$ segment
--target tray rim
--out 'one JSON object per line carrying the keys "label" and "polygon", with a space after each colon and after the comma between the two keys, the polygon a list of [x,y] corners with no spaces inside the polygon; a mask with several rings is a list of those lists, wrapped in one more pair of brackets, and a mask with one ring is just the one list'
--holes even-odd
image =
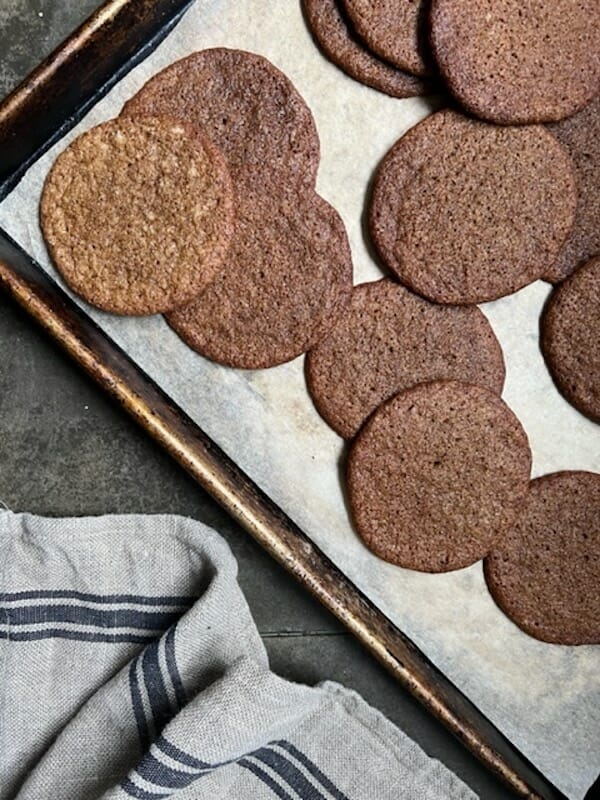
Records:
{"label": "tray rim", "polygon": [[[0,202],[9,194],[25,173],[54,143],[60,139],[128,72],[148,55],[168,34],[194,0],[103,0],[102,4],[0,102],[0,151],[6,163],[0,162]],[[111,39],[117,42],[122,56],[114,65],[110,58]],[[29,124],[33,112],[38,111],[35,126]],[[133,35],[137,30],[142,34],[141,42]],[[67,107],[66,113],[60,114],[61,103]]]}
{"label": "tray rim", "polygon": [[[41,267],[0,228],[0,286],[68,355],[207,491],[257,542],[337,618],[390,673],[483,764],[519,797],[543,800],[566,800],[565,796],[501,733],[447,677],[333,564],[295,523],[149,378],[44,271]],[[91,96],[80,97],[76,109],[44,141],[23,152],[22,160],[0,185],[0,203],[31,165],[88,111],[119,79],[156,47],[194,0],[107,0],[15,89],[0,104],[0,153],[3,136],[12,136],[22,124],[39,118],[42,98],[49,93],[52,98],[60,87],[61,73],[94,43],[110,41],[110,29],[124,11],[141,24],[149,11],[164,10],[162,25],[132,54],[126,54],[123,65],[95,87]]]}

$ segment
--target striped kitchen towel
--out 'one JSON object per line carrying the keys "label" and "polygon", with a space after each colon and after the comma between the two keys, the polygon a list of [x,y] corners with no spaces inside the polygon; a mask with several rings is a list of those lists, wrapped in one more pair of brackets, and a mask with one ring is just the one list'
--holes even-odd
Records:
{"label": "striped kitchen towel", "polygon": [[0,800],[126,800],[246,798],[292,800],[451,800],[475,795],[354,693],[330,682],[313,688],[284,681],[269,670],[266,653],[236,579],[236,563],[221,536],[195,521],[176,517],[124,516],[52,520],[0,511]]}

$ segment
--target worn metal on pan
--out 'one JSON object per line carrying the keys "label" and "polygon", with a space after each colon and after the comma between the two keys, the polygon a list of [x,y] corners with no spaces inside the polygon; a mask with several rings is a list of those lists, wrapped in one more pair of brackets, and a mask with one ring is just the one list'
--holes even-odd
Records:
{"label": "worn metal on pan", "polygon": [[[43,271],[35,262],[0,229],[0,285],[63,349],[208,491],[277,561],[331,611],[424,706],[520,797],[544,800],[566,800],[429,660],[415,645],[377,609],[274,503],[134,363]],[[30,164],[69,129],[129,69],[155,47],[189,4],[189,0],[109,0],[0,105],[0,198],[8,192]]]}

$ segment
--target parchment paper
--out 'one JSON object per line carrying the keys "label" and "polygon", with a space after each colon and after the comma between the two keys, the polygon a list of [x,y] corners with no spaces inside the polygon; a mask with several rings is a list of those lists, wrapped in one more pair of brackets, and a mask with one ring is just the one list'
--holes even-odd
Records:
{"label": "parchment paper", "polygon": [[[566,647],[544,644],[524,635],[496,608],[484,585],[481,564],[450,574],[428,577],[383,563],[367,551],[351,528],[341,491],[339,466],[344,444],[318,417],[304,388],[303,359],[263,372],[241,372],[211,364],[183,345],[160,317],[140,319],[114,317],[86,308],[93,317],[310,536],[365,593],[453,680],[535,765],[569,797],[580,800],[600,770],[600,647]],[[81,131],[118,113],[123,103],[156,71],[190,52],[213,46],[239,47],[265,55],[291,78],[315,114],[323,150],[317,189],[339,210],[348,228],[354,259],[355,283],[379,278],[381,274],[368,252],[361,226],[366,187],[376,165],[396,139],[432,110],[425,99],[394,100],[353,81],[320,56],[303,22],[298,0],[199,0],[160,48],[113,89],[72,132],[30,169],[21,183],[0,206],[0,224],[55,278],[38,227],[38,201],[44,178],[57,153]],[[538,347],[538,319],[550,287],[540,281],[510,297],[483,306],[503,346],[507,367],[505,398],[526,427],[534,451],[534,475],[562,469],[600,470],[600,429],[562,401],[547,372]]]}

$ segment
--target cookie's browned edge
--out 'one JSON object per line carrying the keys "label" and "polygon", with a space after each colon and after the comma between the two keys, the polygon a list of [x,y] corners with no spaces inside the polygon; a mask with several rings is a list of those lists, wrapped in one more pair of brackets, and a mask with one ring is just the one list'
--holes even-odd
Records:
{"label": "cookie's browned edge", "polygon": [[[151,381],[42,270],[34,261],[0,230],[0,288],[26,311],[136,422],[175,458],[201,485],[280,563],[363,643],[388,671],[519,797],[535,800],[566,800],[565,796],[549,783],[451,682],[337,569],[294,523]],[[0,198],[8,192],[31,163],[67,131],[108,88],[161,40],[190,0],[110,0],[0,105]]]}

